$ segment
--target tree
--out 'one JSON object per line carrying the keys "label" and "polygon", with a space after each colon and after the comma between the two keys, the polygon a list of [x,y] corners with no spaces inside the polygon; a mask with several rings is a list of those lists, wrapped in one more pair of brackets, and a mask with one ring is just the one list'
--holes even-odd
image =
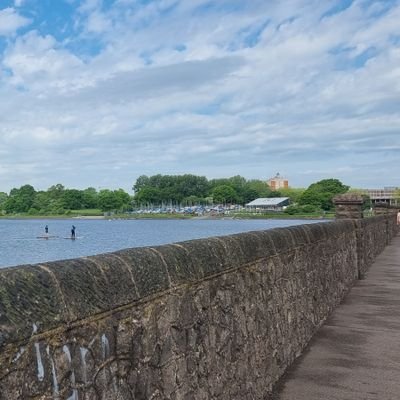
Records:
{"label": "tree", "polygon": [[345,193],[349,190],[349,186],[344,185],[337,179],[327,179],[311,184],[302,194],[299,199],[299,205],[305,205],[307,204],[316,206],[322,209],[327,211],[333,209],[332,198],[337,195]]}
{"label": "tree", "polygon": [[159,174],[150,177],[143,175],[139,177],[133,187],[135,192],[135,199],[136,203],[148,203],[159,204],[172,201],[178,203],[182,202],[185,197],[194,196],[201,198],[206,197],[209,191],[210,186],[206,177],[202,176],[197,176],[189,174],[181,175],[163,175]]}
{"label": "tree", "polygon": [[213,196],[214,202],[219,203],[233,203],[237,201],[237,194],[235,190],[232,186],[226,185],[222,185],[215,187],[213,191]]}
{"label": "tree", "polygon": [[293,203],[297,203],[299,200],[299,199],[305,190],[304,188],[280,188],[279,191],[281,195],[281,196],[290,198],[290,201],[293,205]]}
{"label": "tree", "polygon": [[258,191],[256,189],[249,187],[247,187],[242,191],[241,196],[240,203],[242,204],[246,204],[262,196],[260,196]]}
{"label": "tree", "polygon": [[62,201],[65,209],[70,210],[75,210],[83,208],[83,192],[79,190],[75,189],[65,189],[62,196]]}
{"label": "tree", "polygon": [[130,195],[122,189],[121,188],[119,189],[114,191],[115,200],[117,207],[118,210],[129,209],[131,209],[132,205],[132,200]]}
{"label": "tree", "polygon": [[161,190],[157,188],[147,187],[142,189],[136,194],[134,198],[137,204],[160,204],[161,202],[162,195]]}
{"label": "tree", "polygon": [[242,204],[246,203],[246,198],[253,195],[254,193],[253,191],[249,191],[246,179],[239,175],[237,175],[232,177],[228,178],[228,186],[231,186],[234,190],[236,194],[234,201],[238,203]]}
{"label": "tree", "polygon": [[176,182],[174,185],[179,193],[182,195],[182,198],[191,196],[204,197],[206,196],[209,190],[209,184],[207,178],[203,176],[197,176],[189,174],[184,175],[176,177]]}
{"label": "tree", "polygon": [[4,205],[4,209],[5,209],[7,213],[20,212],[28,212],[32,206],[35,198],[36,192],[34,188],[30,185],[25,185],[18,188],[20,189],[14,188],[10,191],[10,194]]}
{"label": "tree", "polygon": [[131,206],[131,199],[128,193],[127,193],[122,189],[112,191],[107,189],[104,189],[99,191],[99,205],[102,211],[107,211],[122,210],[124,207],[127,208]]}
{"label": "tree", "polygon": [[246,187],[251,190],[253,190],[258,193],[257,194],[257,195],[253,200],[258,197],[260,198],[264,198],[268,197],[271,192],[271,190],[266,182],[259,180],[254,179],[252,180],[247,181]]}
{"label": "tree", "polygon": [[280,191],[274,190],[272,191],[271,191],[267,197],[272,198],[278,197],[282,197],[282,195]]}
{"label": "tree", "polygon": [[98,206],[98,194],[95,188],[91,187],[87,188],[88,189],[83,190],[82,197],[83,208],[86,209],[90,209],[97,208]]}
{"label": "tree", "polygon": [[51,198],[55,200],[57,199],[61,199],[65,190],[65,187],[61,184],[58,184],[54,185],[49,188],[48,188],[47,192]]}
{"label": "tree", "polygon": [[36,210],[39,212],[37,213],[42,213],[51,212],[51,206],[52,200],[48,192],[42,191],[40,191],[36,193],[34,201],[32,205],[31,210]]}
{"label": "tree", "polygon": [[4,206],[8,198],[8,197],[7,193],[3,192],[0,192],[0,213],[4,208]]}
{"label": "tree", "polygon": [[132,189],[134,190],[135,194],[136,194],[141,190],[149,186],[150,184],[150,179],[149,177],[145,175],[142,175],[138,177]]}
{"label": "tree", "polygon": [[[215,189],[222,186],[227,186],[232,187],[236,194],[234,201],[240,204],[244,204],[249,202],[259,197],[266,197],[266,193],[269,192],[268,185],[260,180],[253,180],[247,181],[243,176],[238,175],[228,178],[213,179],[209,181],[209,194],[213,194]],[[213,199],[217,202],[219,201]]]}

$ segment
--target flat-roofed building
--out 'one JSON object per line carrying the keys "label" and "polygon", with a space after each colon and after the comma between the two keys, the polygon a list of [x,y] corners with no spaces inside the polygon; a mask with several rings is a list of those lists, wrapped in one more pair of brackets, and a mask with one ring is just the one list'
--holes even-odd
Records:
{"label": "flat-roofed building", "polygon": [[287,188],[289,187],[288,183],[288,179],[285,178],[279,175],[281,174],[277,173],[275,177],[271,178],[268,180],[267,181],[268,186],[272,189],[270,190],[276,191],[282,188]]}
{"label": "flat-roofed building", "polygon": [[400,204],[400,200],[399,198],[400,192],[399,188],[395,187],[385,187],[382,189],[366,189],[362,192],[370,197],[372,203],[386,203],[391,205],[395,205]]}
{"label": "flat-roofed building", "polygon": [[275,198],[258,198],[249,203],[246,204],[246,208],[250,210],[259,212],[264,211],[282,211],[285,207],[289,205],[290,201],[289,197],[277,197]]}

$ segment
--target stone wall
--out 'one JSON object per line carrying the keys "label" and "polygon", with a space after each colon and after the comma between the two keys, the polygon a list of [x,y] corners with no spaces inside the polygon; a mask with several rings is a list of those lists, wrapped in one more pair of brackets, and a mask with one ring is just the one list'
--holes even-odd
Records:
{"label": "stone wall", "polygon": [[385,216],[377,216],[359,220],[355,222],[357,226],[357,232],[359,236],[358,241],[359,248],[358,253],[359,263],[358,261],[359,278],[362,278],[376,257],[385,247],[389,242],[392,237],[396,234],[397,230],[396,220],[394,217],[390,218],[386,218]]}
{"label": "stone wall", "polygon": [[0,400],[65,399],[71,400],[166,399],[210,400],[217,399],[266,399],[273,385],[304,348],[314,333],[350,288],[356,278],[363,275],[367,267],[397,231],[392,216],[384,215],[361,221],[344,220],[185,242],[150,248],[130,249],[97,256],[0,270]]}

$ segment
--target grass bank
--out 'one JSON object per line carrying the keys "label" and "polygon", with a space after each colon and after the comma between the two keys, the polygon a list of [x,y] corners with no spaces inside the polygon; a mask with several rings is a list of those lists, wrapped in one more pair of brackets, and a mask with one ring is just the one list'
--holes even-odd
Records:
{"label": "grass bank", "polygon": [[323,215],[319,214],[320,213],[299,214],[275,213],[237,213],[229,215],[235,218],[248,219],[330,219],[335,217],[335,213],[327,213]]}
{"label": "grass bank", "polygon": [[205,214],[200,216],[192,214],[173,214],[169,213],[161,214],[129,214],[125,213],[108,215],[97,209],[93,209],[89,210],[72,210],[67,213],[59,214],[50,214],[46,215],[42,214],[34,214],[24,213],[8,215],[0,215],[0,219],[76,219],[80,218],[85,219],[148,219],[154,220],[161,219],[190,219],[194,218],[199,219],[225,219],[229,218],[234,219],[320,219],[327,219],[334,218],[334,213],[327,213],[323,215],[315,213],[311,214],[297,214],[291,215],[284,213],[248,213],[240,212],[225,214]]}

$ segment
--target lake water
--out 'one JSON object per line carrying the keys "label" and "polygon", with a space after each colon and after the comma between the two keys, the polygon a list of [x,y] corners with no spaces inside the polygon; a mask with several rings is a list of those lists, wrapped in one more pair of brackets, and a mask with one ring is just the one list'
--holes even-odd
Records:
{"label": "lake water", "polygon": [[[316,221],[292,220],[234,220],[228,219],[214,220],[84,220],[0,220],[0,268],[10,266],[29,264],[93,255],[132,247],[151,246],[213,236],[219,236],[255,230],[262,230],[300,224],[318,222]],[[58,236],[47,240],[36,238],[44,235],[44,228],[47,223],[49,227],[49,235]],[[77,240],[66,240],[65,237],[69,237],[72,224],[76,226]]]}

